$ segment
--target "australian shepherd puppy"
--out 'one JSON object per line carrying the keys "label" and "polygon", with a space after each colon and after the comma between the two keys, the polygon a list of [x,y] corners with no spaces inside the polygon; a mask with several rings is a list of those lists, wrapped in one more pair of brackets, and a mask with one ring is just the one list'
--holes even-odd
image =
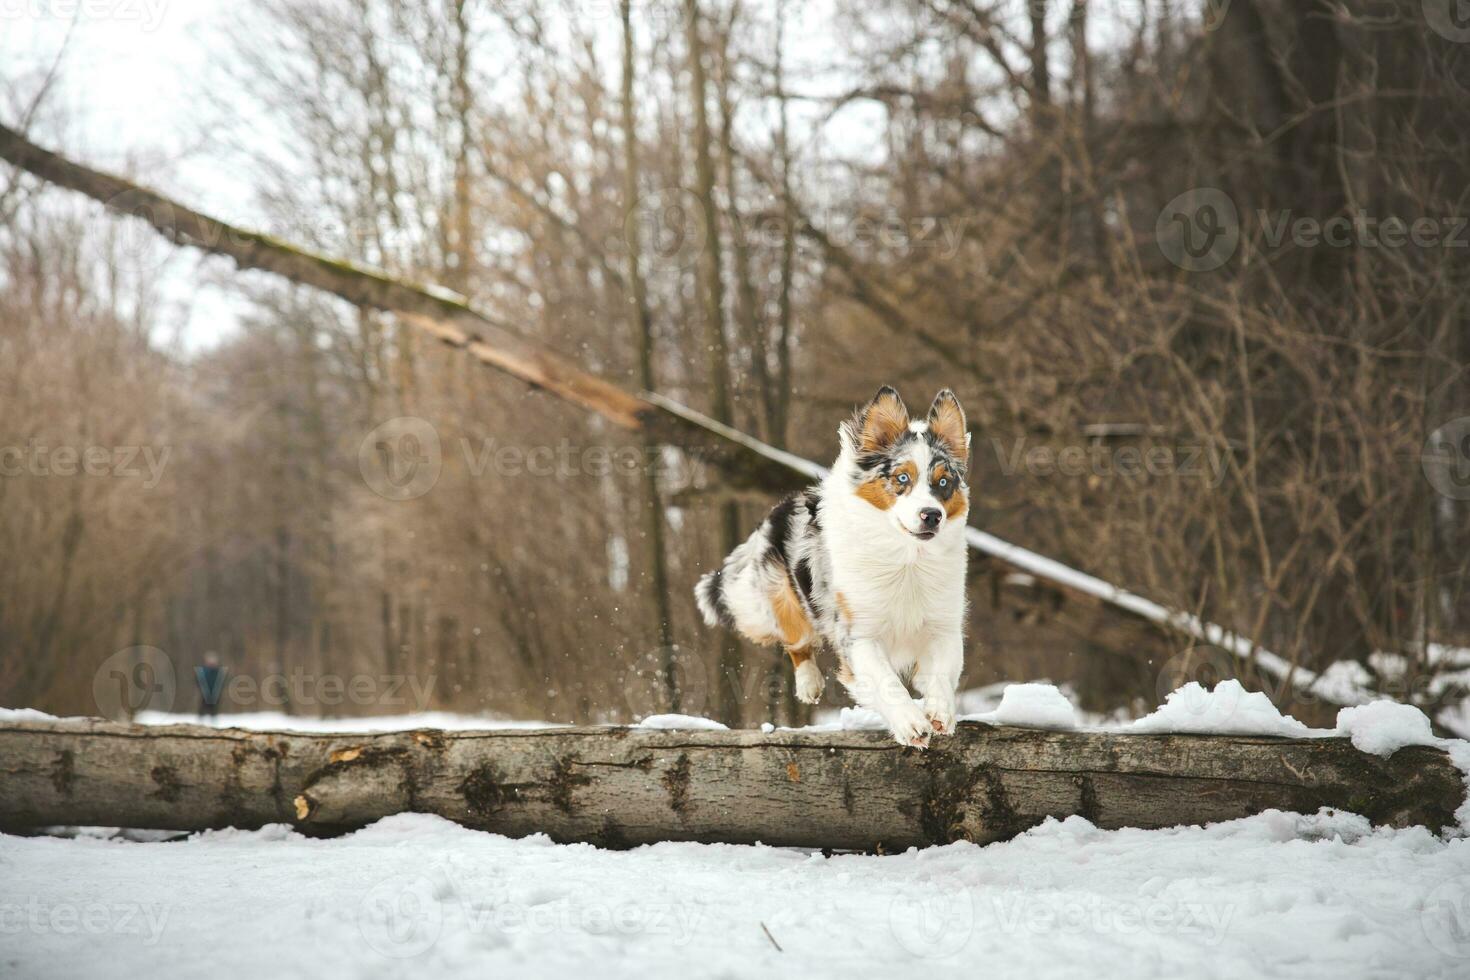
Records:
{"label": "australian shepherd puppy", "polygon": [[[838,678],[859,704],[879,712],[898,743],[924,747],[931,734],[954,730],[956,691],[963,663],[969,440],[964,412],[951,390],[940,391],[925,418],[913,421],[897,392],[887,385],[838,429],[840,451],[825,481],[781,501],[751,537],[699,581],[694,593],[706,623],[731,626],[755,642],[783,645],[793,662],[797,696],[806,703],[817,703],[825,683],[815,655],[823,644],[836,653]],[[923,704],[915,704],[903,678],[909,677]]]}

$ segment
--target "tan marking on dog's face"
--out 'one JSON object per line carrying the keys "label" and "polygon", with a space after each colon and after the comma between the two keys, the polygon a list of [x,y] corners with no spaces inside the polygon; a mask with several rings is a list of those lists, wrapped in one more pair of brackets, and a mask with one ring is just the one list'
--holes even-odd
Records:
{"label": "tan marking on dog's face", "polygon": [[863,417],[858,448],[864,453],[880,452],[890,446],[909,428],[910,420],[906,408],[895,392],[887,391],[879,394],[867,407]]}
{"label": "tan marking on dog's face", "polygon": [[964,489],[956,488],[951,496],[943,503],[947,519],[958,519],[967,511],[967,497]]}
{"label": "tan marking on dog's face", "polygon": [[937,496],[940,492],[938,486],[939,480],[944,479],[949,480],[950,490],[950,496],[946,499],[941,497],[947,519],[954,519],[965,513],[967,506],[967,496],[958,479],[948,466],[942,462],[933,467],[930,478]]}
{"label": "tan marking on dog's face", "polygon": [[880,476],[859,485],[855,491],[856,495],[863,499],[873,506],[881,510],[887,510],[897,501],[897,496],[892,490],[888,479]]}
{"label": "tan marking on dog's face", "polygon": [[[814,629],[792,586],[788,576],[783,575],[781,582],[769,597],[779,630],[781,642],[791,651],[804,650],[810,645]],[[792,651],[794,662],[797,654]]]}
{"label": "tan marking on dog's face", "polygon": [[[918,478],[918,470],[914,461],[907,461],[895,468],[888,476],[877,476],[859,485],[856,490],[857,495],[879,509],[887,510],[896,502],[898,498],[911,490]],[[906,477],[906,482],[900,480],[900,476]]]}

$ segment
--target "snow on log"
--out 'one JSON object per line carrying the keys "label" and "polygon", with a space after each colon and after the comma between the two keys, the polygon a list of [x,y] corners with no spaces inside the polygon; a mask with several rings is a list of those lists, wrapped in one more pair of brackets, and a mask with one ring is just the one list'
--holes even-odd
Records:
{"label": "snow on log", "polygon": [[1461,773],[1440,749],[1413,745],[1384,758],[1356,750],[1346,738],[1288,739],[1252,736],[1059,732],[967,723],[926,751],[900,748],[883,733],[863,731],[691,731],[613,728],[457,731],[421,730],[377,734],[260,732],[183,725],[158,727],[78,719],[0,722],[0,828],[13,831],[56,825],[90,825],[189,830],[284,823],[310,834],[338,834],[403,811],[431,812],[471,827],[512,836],[545,833],[558,842],[584,841],[615,849],[664,840],[766,844],[888,852],[963,839],[984,843],[1009,838],[1047,818],[1079,814],[1103,828],[1153,828],[1221,821],[1275,809],[1310,813],[1327,806],[1360,813],[1378,824],[1449,829],[1465,792]]}

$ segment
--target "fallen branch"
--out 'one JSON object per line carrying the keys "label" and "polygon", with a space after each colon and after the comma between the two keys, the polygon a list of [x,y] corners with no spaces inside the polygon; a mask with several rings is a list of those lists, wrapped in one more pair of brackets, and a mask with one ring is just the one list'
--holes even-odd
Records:
{"label": "fallen branch", "polygon": [[967,723],[925,752],[901,748],[879,732],[749,731],[673,731],[615,728],[331,734],[221,730],[190,725],[158,727],[75,719],[0,723],[0,829],[21,830],[50,825],[126,826],[188,831],[285,823],[312,834],[340,833],[402,811],[434,813],[471,827],[514,836],[545,833],[557,841],[624,847],[664,840],[770,844],[883,852],[966,839],[982,843],[1010,838],[1048,817],[1084,816],[1102,828],[1155,828],[1238,818],[1273,808],[1306,812],[1329,806],[1358,812],[1377,824],[1450,828],[1465,791],[1461,774],[1442,750],[1406,747],[1387,759],[1357,751],[1348,740],[1053,732]]}

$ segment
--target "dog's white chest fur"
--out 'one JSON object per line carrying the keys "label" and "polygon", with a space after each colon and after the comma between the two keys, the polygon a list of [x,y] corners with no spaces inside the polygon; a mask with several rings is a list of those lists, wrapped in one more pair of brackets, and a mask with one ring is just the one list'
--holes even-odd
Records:
{"label": "dog's white chest fur", "polygon": [[841,503],[824,523],[824,534],[832,561],[833,587],[844,596],[853,635],[881,642],[896,668],[907,669],[935,635],[962,631],[964,615],[964,565],[963,524],[943,529],[939,539],[924,545],[893,529],[891,522],[868,505],[848,494],[830,498]]}

